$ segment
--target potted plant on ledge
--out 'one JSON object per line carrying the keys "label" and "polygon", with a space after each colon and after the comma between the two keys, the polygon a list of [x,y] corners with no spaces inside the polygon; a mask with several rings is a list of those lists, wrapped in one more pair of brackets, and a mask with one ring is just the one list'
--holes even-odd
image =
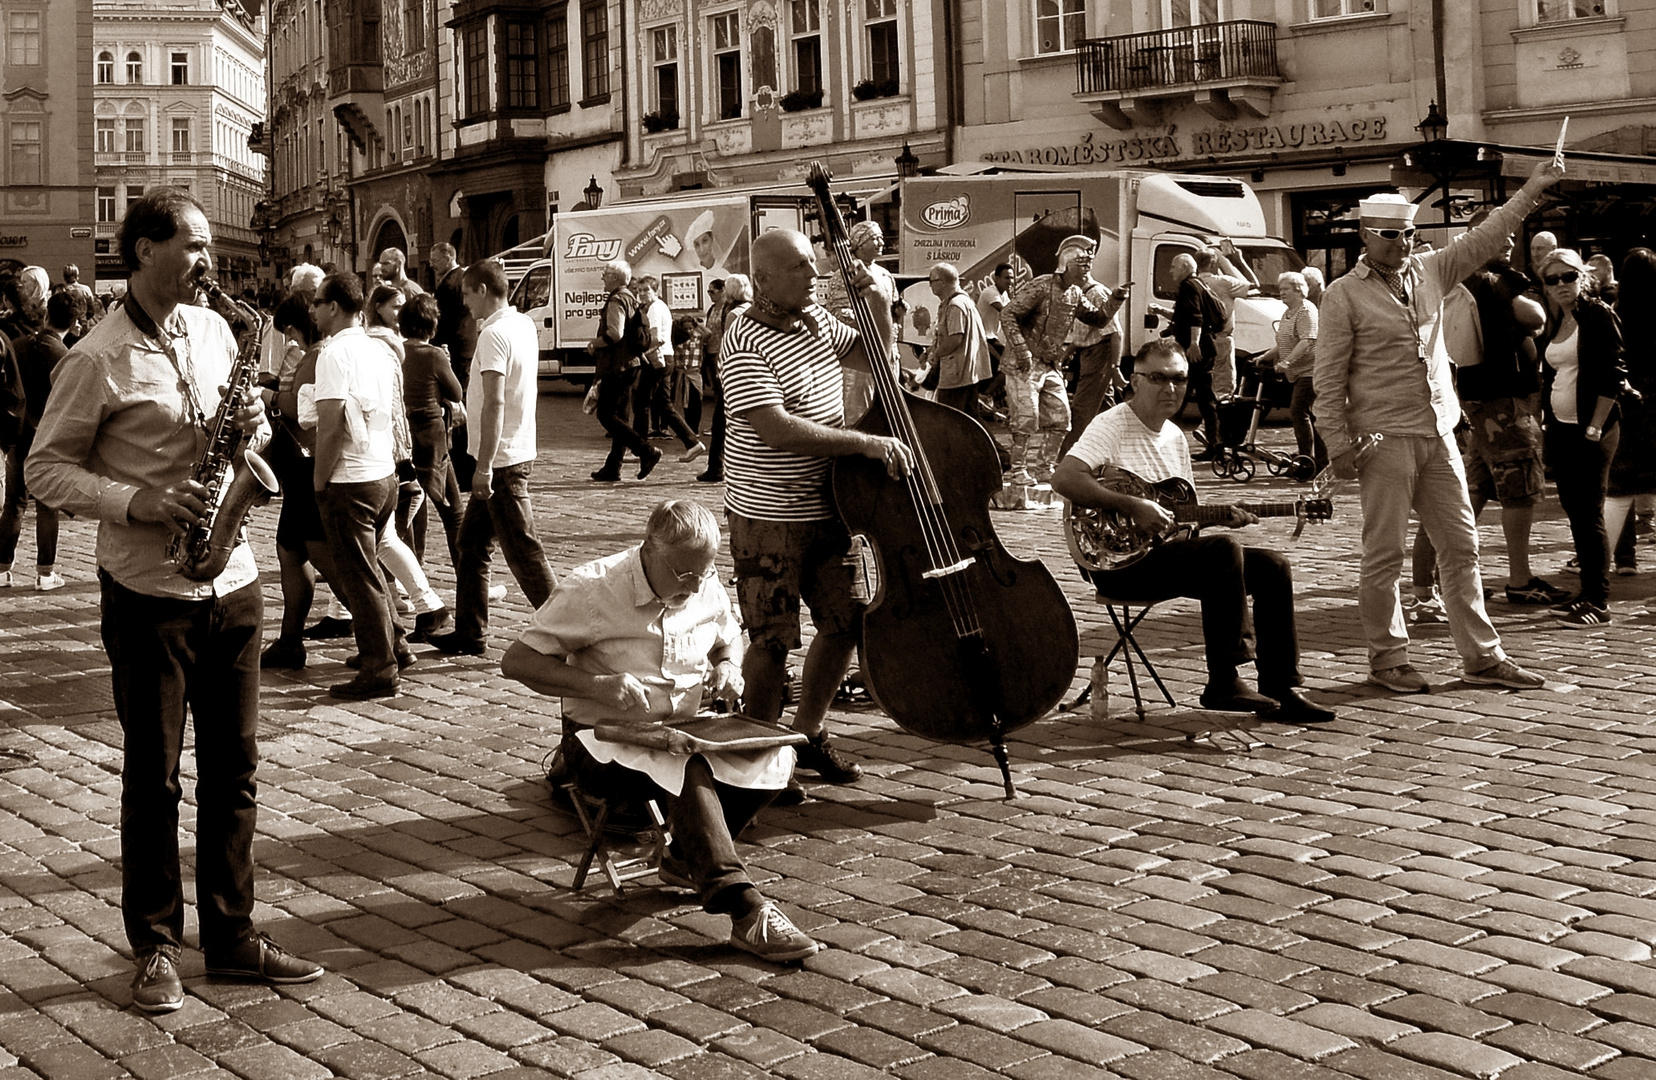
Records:
{"label": "potted plant on ledge", "polygon": [[785,112],[798,112],[821,107],[824,94],[821,88],[810,90],[798,89],[782,96],[780,100],[781,109]]}
{"label": "potted plant on ledge", "polygon": [[677,129],[679,125],[679,116],[677,112],[657,112],[646,113],[640,118],[644,131],[652,134]]}
{"label": "potted plant on ledge", "polygon": [[896,96],[899,91],[898,81],[894,79],[877,82],[871,79],[865,79],[852,86],[852,94],[858,101],[866,101],[879,98]]}

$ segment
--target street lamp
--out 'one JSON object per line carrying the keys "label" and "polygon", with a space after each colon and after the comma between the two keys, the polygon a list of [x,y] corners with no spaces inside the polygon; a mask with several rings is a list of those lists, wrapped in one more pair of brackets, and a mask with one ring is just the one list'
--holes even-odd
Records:
{"label": "street lamp", "polygon": [[588,209],[599,209],[603,196],[603,188],[597,183],[595,174],[591,176],[589,184],[583,191]]}
{"label": "street lamp", "polygon": [[901,153],[894,159],[899,179],[909,179],[918,176],[920,163],[919,159],[912,151],[907,141],[905,141]]}
{"label": "street lamp", "polygon": [[1416,127],[1424,143],[1429,144],[1437,143],[1446,137],[1448,128],[1448,120],[1439,110],[1438,102],[1434,101],[1430,103],[1427,115]]}

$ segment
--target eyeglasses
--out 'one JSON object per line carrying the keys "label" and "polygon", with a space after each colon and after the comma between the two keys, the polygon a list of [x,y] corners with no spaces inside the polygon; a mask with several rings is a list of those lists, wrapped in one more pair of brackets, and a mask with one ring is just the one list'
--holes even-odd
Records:
{"label": "eyeglasses", "polygon": [[1389,241],[1402,240],[1409,240],[1413,238],[1417,231],[1413,226],[1401,229],[1377,229],[1369,228],[1367,231],[1381,238]]}
{"label": "eyeglasses", "polygon": [[1549,286],[1553,286],[1561,284],[1572,284],[1577,282],[1580,276],[1578,271],[1570,270],[1557,274],[1548,274],[1543,276],[1544,283]]}
{"label": "eyeglasses", "polygon": [[1185,387],[1188,382],[1188,375],[1162,372],[1134,372],[1134,374],[1145,378],[1157,387]]}
{"label": "eyeglasses", "polygon": [[679,586],[693,589],[697,589],[717,573],[717,562],[710,562],[704,570],[679,571],[672,564],[668,556],[668,549],[657,547],[661,568],[674,579]]}

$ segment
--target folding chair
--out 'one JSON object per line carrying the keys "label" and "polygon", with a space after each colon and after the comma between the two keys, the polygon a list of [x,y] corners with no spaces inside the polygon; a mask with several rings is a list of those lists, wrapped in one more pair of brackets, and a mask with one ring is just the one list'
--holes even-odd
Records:
{"label": "folding chair", "polygon": [[[617,895],[624,893],[625,883],[657,873],[672,837],[657,799],[644,799],[641,806],[635,801],[595,794],[584,789],[575,773],[563,760],[563,748],[561,744],[553,753],[548,768],[548,782],[566,795],[586,839],[586,845],[574,876],[573,889],[578,892],[583,888],[593,863],[597,862]],[[638,845],[641,838],[648,847],[641,855],[625,855],[617,847]],[[563,740],[573,739],[579,728],[565,719],[563,725]]]}
{"label": "folding chair", "polygon": [[[1153,602],[1140,604],[1135,614],[1132,604],[1098,593],[1095,599],[1105,607],[1115,628],[1116,638],[1111,649],[1103,658],[1105,669],[1120,655],[1125,663],[1138,717],[1143,720],[1145,712],[1139,678],[1133,659],[1134,655],[1169,705],[1176,707],[1176,702],[1158,673],[1136,640],[1135,631],[1154,606]],[[1074,702],[1065,708],[1069,711],[1079,710],[1089,702],[1092,689],[1090,683]]]}

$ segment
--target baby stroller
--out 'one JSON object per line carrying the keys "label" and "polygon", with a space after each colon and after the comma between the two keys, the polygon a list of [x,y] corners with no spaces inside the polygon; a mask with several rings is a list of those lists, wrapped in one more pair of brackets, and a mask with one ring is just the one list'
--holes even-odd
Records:
{"label": "baby stroller", "polygon": [[[1273,404],[1272,397],[1280,397],[1287,381],[1273,370],[1263,369],[1249,361],[1244,372],[1242,357],[1238,356],[1238,394],[1218,404],[1220,446],[1210,465],[1216,477],[1229,477],[1240,482],[1251,480],[1256,473],[1256,463],[1263,463],[1272,476],[1287,476],[1299,482],[1309,482],[1317,473],[1317,465],[1311,457],[1299,454],[1285,454],[1257,444],[1257,436],[1261,417]],[[1246,396],[1251,383],[1252,395]]]}

